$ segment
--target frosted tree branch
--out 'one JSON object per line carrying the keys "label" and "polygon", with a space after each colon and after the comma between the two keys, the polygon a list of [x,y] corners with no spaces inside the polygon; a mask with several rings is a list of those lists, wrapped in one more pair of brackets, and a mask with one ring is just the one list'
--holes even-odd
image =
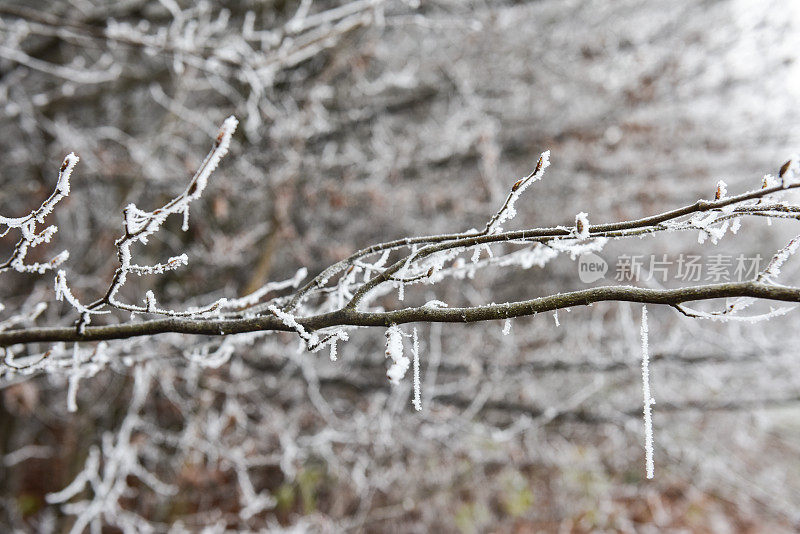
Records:
{"label": "frosted tree branch", "polygon": [[135,204],[130,204],[123,210],[124,224],[124,234],[115,243],[119,265],[104,296],[85,306],[79,303],[72,295],[67,285],[65,270],[59,271],[56,281],[56,294],[59,301],[62,296],[82,314],[78,324],[78,330],[83,331],[91,314],[106,313],[101,309],[107,306],[126,311],[173,316],[195,316],[215,310],[225,301],[221,300],[201,308],[181,312],[157,307],[155,296],[150,292],[146,297],[144,306],[123,303],[116,298],[119,291],[126,282],[129,274],[141,275],[158,274],[185,266],[189,262],[186,254],[170,258],[166,263],[144,266],[133,264],[131,248],[135,243],[146,244],[149,237],[158,231],[170,215],[179,214],[183,216],[183,231],[188,230],[188,216],[190,203],[201,196],[207,185],[209,177],[229,150],[231,139],[238,122],[232,115],[224,121],[217,135],[213,146],[183,192],[161,207],[151,211],[140,210]]}
{"label": "frosted tree branch", "polygon": [[[303,268],[290,281],[268,284],[251,295],[228,302],[223,298],[209,305],[181,312],[159,307],[154,294],[148,291],[144,305],[124,304],[115,297],[129,274],[157,274],[186,265],[186,254],[169,259],[166,263],[147,266],[132,264],[130,248],[135,243],[146,244],[148,237],[160,229],[169,214],[187,214],[191,202],[201,196],[210,175],[227,152],[237,120],[230,116],[222,126],[213,147],[183,193],[155,211],[143,211],[131,203],[124,211],[124,235],[116,241],[119,265],[104,296],[84,306],[70,293],[63,270],[58,273],[56,285],[57,295],[69,301],[81,315],[78,329],[61,327],[27,328],[0,332],[0,346],[36,342],[112,340],[170,332],[203,335],[226,335],[249,332],[295,331],[312,351],[346,338],[345,327],[385,327],[416,322],[471,322],[507,319],[605,301],[622,301],[668,305],[693,318],[702,316],[683,307],[684,303],[723,298],[749,298],[800,303],[800,289],[774,284],[771,279],[797,248],[797,239],[777,254],[765,271],[756,280],[668,289],[650,289],[627,286],[607,286],[505,303],[465,307],[426,306],[387,310],[370,309],[370,296],[389,288],[422,283],[434,284],[445,277],[461,277],[484,267],[542,264],[560,252],[575,254],[601,249],[607,240],[647,235],[665,231],[701,231],[716,240],[722,237],[734,217],[782,215],[800,219],[800,206],[774,198],[782,192],[799,187],[800,183],[781,180],[777,183],[765,182],[761,188],[731,196],[718,184],[714,200],[699,200],[693,204],[640,219],[591,225],[585,213],[577,214],[574,225],[504,231],[500,226],[515,215],[515,203],[528,186],[540,179],[549,162],[549,153],[543,153],[532,172],[515,183],[500,209],[489,218],[483,230],[400,239],[367,247],[325,269],[289,296],[260,302],[269,291],[298,285],[306,273]],[[67,156],[55,194],[26,218],[0,220],[9,228],[21,228],[41,219],[68,191],[68,177],[78,158]],[[108,307],[139,313],[161,314],[165,318],[111,325],[87,326],[89,316]],[[525,249],[466,263],[460,254],[500,243]],[[33,231],[23,231],[25,243],[34,243]],[[314,331],[332,329],[321,338]],[[334,294],[317,304],[314,299]],[[358,283],[357,274],[363,272],[363,281]]]}

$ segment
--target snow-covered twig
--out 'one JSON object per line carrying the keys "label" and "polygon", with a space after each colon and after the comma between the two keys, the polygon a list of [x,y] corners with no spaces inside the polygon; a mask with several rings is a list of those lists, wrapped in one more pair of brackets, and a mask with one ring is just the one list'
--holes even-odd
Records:
{"label": "snow-covered twig", "polygon": [[39,207],[24,217],[12,218],[0,216],[0,237],[4,236],[12,229],[18,229],[21,234],[21,238],[17,243],[10,258],[0,264],[0,273],[12,269],[20,272],[37,273],[42,274],[48,270],[55,269],[68,259],[69,255],[68,251],[61,252],[47,263],[41,263],[25,264],[24,261],[29,251],[40,244],[49,242],[58,229],[53,224],[37,232],[36,226],[43,223],[45,218],[50,214],[58,203],[70,193],[70,177],[79,159],[74,153],[70,153],[65,158],[60,168],[55,190]]}

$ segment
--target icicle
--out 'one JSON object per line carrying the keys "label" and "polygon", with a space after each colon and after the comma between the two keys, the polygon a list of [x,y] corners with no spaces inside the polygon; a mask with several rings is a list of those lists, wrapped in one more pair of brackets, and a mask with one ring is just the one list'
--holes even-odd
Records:
{"label": "icicle", "polygon": [[559,327],[560,325],[558,314],[558,310],[555,310],[554,313],[554,319],[556,327]]}
{"label": "icicle", "polygon": [[644,404],[643,411],[645,435],[646,471],[648,480],[654,478],[653,441],[652,416],[652,406],[656,402],[651,396],[649,380],[649,352],[648,331],[647,308],[643,305],[642,314],[641,332],[642,352],[642,382],[643,400]]}

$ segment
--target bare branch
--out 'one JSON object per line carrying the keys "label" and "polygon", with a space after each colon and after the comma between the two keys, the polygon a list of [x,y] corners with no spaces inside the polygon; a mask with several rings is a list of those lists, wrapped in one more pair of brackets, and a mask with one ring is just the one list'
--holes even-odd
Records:
{"label": "bare branch", "polygon": [[[751,281],[738,283],[711,284],[677,289],[653,289],[628,286],[605,286],[510,303],[458,308],[415,307],[383,312],[367,312],[348,308],[296,319],[297,324],[309,331],[342,326],[369,327],[388,327],[392,324],[402,324],[418,322],[469,323],[527,316],[538,313],[608,301],[621,301],[665,305],[674,307],[685,302],[737,297],[748,297],[787,302],[800,302],[800,288],[784,287]],[[275,315],[238,319],[186,319],[170,318],[116,325],[87,327],[81,335],[73,328],[33,328],[0,332],[0,347],[21,343],[66,341],[93,341],[119,339],[168,333],[175,333],[216,336],[261,331],[297,331]]]}

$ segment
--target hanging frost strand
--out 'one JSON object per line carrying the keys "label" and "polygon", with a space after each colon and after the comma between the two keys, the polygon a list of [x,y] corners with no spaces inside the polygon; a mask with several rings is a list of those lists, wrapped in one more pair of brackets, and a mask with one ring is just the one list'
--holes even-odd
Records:
{"label": "hanging frost strand", "polygon": [[504,322],[504,326],[502,331],[503,335],[509,335],[511,331],[512,323],[511,319],[507,318]]}
{"label": "hanging frost strand", "polygon": [[413,357],[413,385],[414,393],[412,402],[417,412],[422,410],[421,394],[420,373],[419,348],[418,332],[416,328],[413,329],[413,343],[412,347]]}
{"label": "hanging frost strand", "polygon": [[182,231],[186,232],[189,228],[189,205],[187,204],[184,209],[183,212]]}
{"label": "hanging frost strand", "polygon": [[642,380],[643,400],[644,404],[643,411],[645,434],[646,472],[647,479],[654,479],[653,443],[652,414],[652,406],[655,402],[651,395],[649,380],[649,354],[648,331],[647,308],[643,305],[642,314],[641,332],[642,350]]}

